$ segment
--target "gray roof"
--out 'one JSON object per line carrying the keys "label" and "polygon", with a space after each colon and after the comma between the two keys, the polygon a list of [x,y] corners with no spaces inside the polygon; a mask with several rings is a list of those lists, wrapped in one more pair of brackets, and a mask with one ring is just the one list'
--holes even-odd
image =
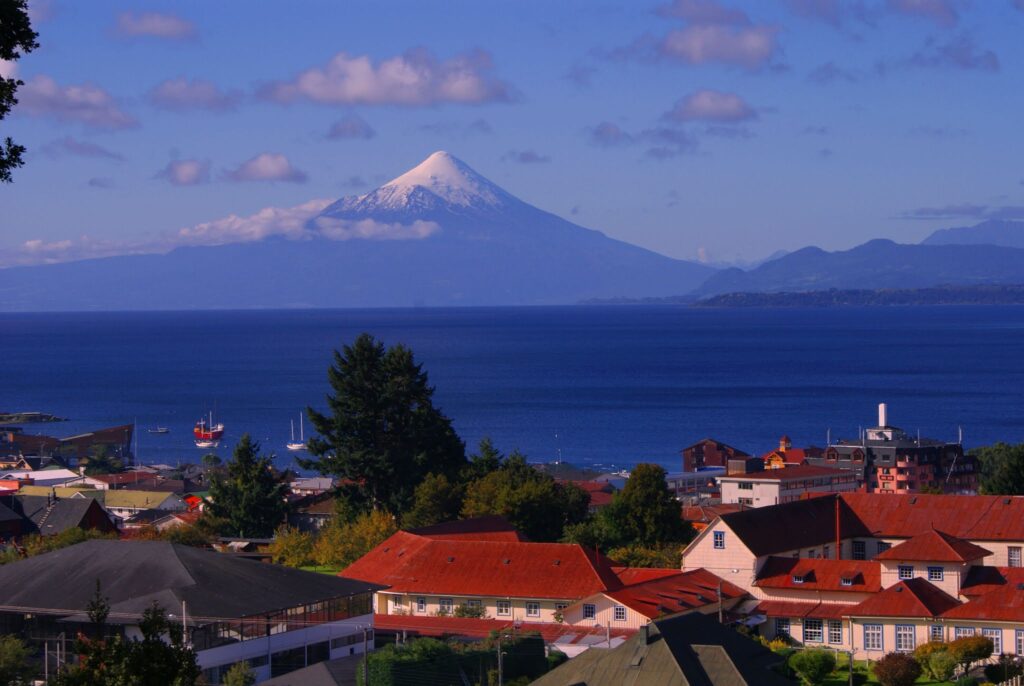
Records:
{"label": "gray roof", "polygon": [[187,603],[188,614],[201,624],[205,618],[240,618],[340,597],[378,590],[378,585],[224,555],[213,551],[159,541],[94,540],[0,566],[0,609],[26,608],[68,616],[84,610],[94,594],[97,579],[102,583],[102,594],[110,600],[112,621],[119,615],[138,616],[155,601],[170,612],[179,611],[183,601]]}
{"label": "gray roof", "polygon": [[362,663],[362,655],[356,655],[314,664],[259,683],[259,686],[347,686],[356,684],[356,673]]}
{"label": "gray roof", "polygon": [[45,496],[15,495],[12,503],[14,511],[22,513],[25,519],[31,522],[30,529],[43,535],[50,535],[57,534],[80,525],[95,501],[90,498],[66,498],[55,501]]}
{"label": "gray roof", "polygon": [[751,639],[719,623],[714,618],[696,612],[656,621],[648,626],[649,639],[643,630],[631,639],[613,649],[592,648],[533,682],[533,686],[671,686],[780,686],[791,683],[772,671],[769,667],[782,659]]}

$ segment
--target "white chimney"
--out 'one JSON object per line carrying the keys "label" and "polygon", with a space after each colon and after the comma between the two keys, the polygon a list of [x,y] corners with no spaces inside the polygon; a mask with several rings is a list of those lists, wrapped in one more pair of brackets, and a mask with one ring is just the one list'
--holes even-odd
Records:
{"label": "white chimney", "polygon": [[886,403],[880,403],[878,406],[878,426],[883,427],[887,426],[887,407]]}

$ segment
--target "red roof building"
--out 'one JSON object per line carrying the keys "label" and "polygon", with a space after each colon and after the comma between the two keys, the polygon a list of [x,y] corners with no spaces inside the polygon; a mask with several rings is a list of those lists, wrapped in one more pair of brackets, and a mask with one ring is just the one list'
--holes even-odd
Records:
{"label": "red roof building", "polygon": [[969,542],[934,529],[912,537],[876,555],[875,560],[896,561],[911,561],[964,563],[978,560],[992,554],[991,551]]}

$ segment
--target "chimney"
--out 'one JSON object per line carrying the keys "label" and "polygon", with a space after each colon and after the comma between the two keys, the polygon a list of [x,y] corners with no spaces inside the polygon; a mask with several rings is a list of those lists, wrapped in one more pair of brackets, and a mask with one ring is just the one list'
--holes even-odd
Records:
{"label": "chimney", "polygon": [[887,419],[887,407],[886,403],[880,403],[878,406],[878,426],[883,427],[888,426]]}

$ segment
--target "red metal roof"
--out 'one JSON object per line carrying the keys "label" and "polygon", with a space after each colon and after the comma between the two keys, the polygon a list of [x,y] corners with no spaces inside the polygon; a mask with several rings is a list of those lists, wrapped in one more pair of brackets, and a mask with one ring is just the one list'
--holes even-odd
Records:
{"label": "red metal roof", "polygon": [[608,630],[604,627],[576,626],[554,623],[515,622],[506,620],[406,615],[396,615],[374,614],[374,629],[378,631],[403,631],[422,636],[454,636],[468,638],[486,638],[491,631],[512,630],[522,633],[538,632],[547,643],[575,644],[588,637],[605,638],[609,631],[612,638],[628,638],[636,633],[638,629],[614,628]]}
{"label": "red metal roof", "polygon": [[1016,584],[1009,584],[973,599],[966,603],[950,609],[944,613],[943,617],[947,619],[961,619],[1018,622],[1024,621],[1024,590]]}
{"label": "red metal roof", "polygon": [[619,579],[623,586],[629,586],[680,574],[681,570],[678,568],[650,568],[618,567],[613,567],[613,571]]}
{"label": "red metal roof", "polygon": [[961,586],[960,594],[966,597],[972,598],[996,591],[1007,586],[1014,586],[1024,583],[1024,568],[1016,567],[998,567],[977,565],[969,568],[968,572]]}
{"label": "red metal roof", "polygon": [[849,610],[846,616],[889,617],[937,617],[960,604],[958,600],[949,595],[923,578],[917,578],[901,581],[891,587],[871,596]]}
{"label": "red metal roof", "polygon": [[723,514],[725,514],[739,511],[745,507],[739,504],[715,504],[709,505],[684,506],[682,509],[682,518],[687,521],[695,523],[709,523]]}
{"label": "red metal roof", "polygon": [[[779,557],[768,557],[753,585],[765,588],[799,589],[804,590],[874,593],[881,591],[881,577],[880,566],[877,562],[865,561]],[[850,578],[852,585],[842,585],[842,578]],[[793,577],[799,577],[803,582],[795,582]]]}
{"label": "red metal roof", "polygon": [[849,604],[766,600],[760,602],[754,610],[755,613],[759,613],[771,617],[807,617],[817,619],[839,619],[849,614],[850,608],[855,606]]}
{"label": "red metal roof", "polygon": [[575,599],[622,586],[612,569],[613,562],[576,544],[453,540],[430,538],[400,531],[390,537],[364,556],[342,571],[340,575],[390,586],[392,591],[408,593],[527,598]]}
{"label": "red metal roof", "polygon": [[500,515],[488,515],[479,517],[451,521],[409,530],[409,533],[435,539],[520,542],[528,540],[514,528],[512,524],[504,517]]}
{"label": "red metal roof", "polygon": [[722,600],[729,600],[746,595],[744,590],[720,578],[704,569],[697,569],[681,573],[677,571],[672,575],[639,583],[605,594],[649,619],[703,607],[718,602],[718,588],[721,583]]}
{"label": "red metal roof", "polygon": [[991,551],[964,540],[937,530],[933,529],[912,537],[877,555],[876,560],[905,561],[968,562],[992,555]]}
{"label": "red metal roof", "polygon": [[871,532],[889,537],[908,538],[935,528],[956,537],[968,540],[1024,540],[1024,497],[903,494],[842,493],[839,497],[853,510],[857,517]]}

